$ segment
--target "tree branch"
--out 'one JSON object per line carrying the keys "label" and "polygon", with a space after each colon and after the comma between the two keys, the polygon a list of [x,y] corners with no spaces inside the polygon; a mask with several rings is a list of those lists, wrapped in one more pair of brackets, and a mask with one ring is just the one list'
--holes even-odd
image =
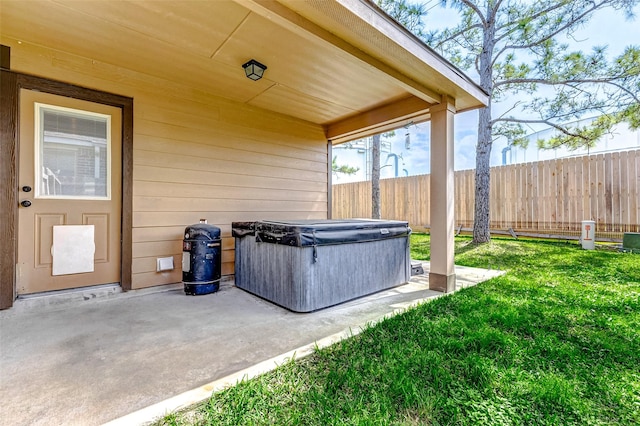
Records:
{"label": "tree branch", "polygon": [[469,0],[460,0],[460,2],[474,11],[480,20],[482,24],[483,27],[486,27],[487,23],[486,18],[476,4]]}
{"label": "tree branch", "polygon": [[[546,9],[541,10],[534,14],[529,17],[531,20],[535,20],[555,10],[566,5],[561,2],[559,2],[554,4],[550,7]],[[517,30],[517,27],[513,25],[513,22],[509,22],[503,26],[495,28],[498,32],[500,29],[511,27],[511,30],[507,32],[501,36],[496,38],[496,43],[500,42],[506,37],[507,37]]]}
{"label": "tree branch", "polygon": [[616,87],[622,91],[630,96],[636,103],[640,103],[640,98],[638,94],[624,87],[623,86],[613,82],[611,82],[607,83]]}
{"label": "tree branch", "polygon": [[571,132],[566,128],[550,121],[542,119],[538,120],[530,120],[508,117],[506,118],[499,118],[491,121],[492,125],[498,122],[506,122],[526,124],[544,124],[555,129],[559,131],[566,136],[578,138],[587,141],[589,139],[580,134]]}
{"label": "tree branch", "polygon": [[498,0],[495,4],[493,8],[493,12],[494,16],[497,15],[497,14],[500,9],[501,5],[503,1],[504,0]]}
{"label": "tree branch", "polygon": [[504,117],[505,115],[509,113],[515,109],[521,104],[524,102],[522,101],[517,101],[514,105],[502,114],[496,119],[491,121],[491,125],[492,124]]}
{"label": "tree branch", "polygon": [[[538,84],[551,86],[577,84],[611,84],[627,92],[630,92],[628,90],[613,82],[616,80],[626,76],[615,76],[613,77],[586,79],[574,79],[553,81],[542,78],[517,78],[499,81],[494,82],[493,88],[513,84]],[[638,98],[632,94],[636,99]]]}
{"label": "tree branch", "polygon": [[590,14],[599,9],[607,3],[609,3],[608,1],[604,1],[597,4],[593,2],[593,6],[577,17],[572,19],[548,34],[534,42],[524,45],[505,45],[498,53],[496,57],[501,54],[505,51],[511,49],[529,49],[538,46],[544,42],[554,37],[560,33],[573,26],[579,21]]}
{"label": "tree branch", "polygon": [[450,42],[465,34],[467,32],[475,28],[481,28],[483,27],[479,24],[476,24],[469,26],[462,29],[454,33],[453,33],[444,39],[440,40],[439,40],[437,44],[432,47],[435,49],[439,49],[441,48],[443,44]]}

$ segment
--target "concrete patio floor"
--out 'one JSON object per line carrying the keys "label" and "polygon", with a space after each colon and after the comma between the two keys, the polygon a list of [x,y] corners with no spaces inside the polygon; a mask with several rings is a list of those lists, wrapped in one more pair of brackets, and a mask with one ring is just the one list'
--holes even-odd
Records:
{"label": "concrete patio floor", "polygon": [[[236,288],[229,282],[222,285],[218,293],[202,296],[185,296],[180,285],[160,292],[156,289],[118,293],[114,288],[92,289],[70,293],[64,297],[39,297],[16,301],[14,308],[0,312],[0,424],[7,425],[96,425],[111,421],[115,424],[142,424],[178,407],[207,397],[213,390],[269,370],[293,355],[299,357],[311,352],[316,343],[326,345],[357,332],[365,326],[426,299],[437,297],[443,293],[428,290],[428,263],[425,263],[425,275],[416,276],[407,284],[336,306],[306,314],[293,313]],[[498,275],[503,272],[456,266],[458,288],[467,287]]]}

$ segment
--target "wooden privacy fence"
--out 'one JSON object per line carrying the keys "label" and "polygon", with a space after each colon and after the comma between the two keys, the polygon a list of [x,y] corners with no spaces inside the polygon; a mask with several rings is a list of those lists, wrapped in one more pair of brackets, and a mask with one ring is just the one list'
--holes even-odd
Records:
{"label": "wooden privacy fence", "polygon": [[[633,150],[496,167],[491,169],[490,209],[490,228],[495,231],[512,229],[516,232],[546,235],[576,236],[580,234],[581,220],[596,220],[596,235],[601,238],[622,239],[622,232],[640,232],[640,149]],[[429,228],[430,175],[415,176],[380,180],[382,218],[388,219],[407,220],[414,229]],[[371,217],[371,183],[367,181],[333,185],[332,212],[334,218]],[[473,228],[475,170],[455,172],[455,219],[457,228]]]}

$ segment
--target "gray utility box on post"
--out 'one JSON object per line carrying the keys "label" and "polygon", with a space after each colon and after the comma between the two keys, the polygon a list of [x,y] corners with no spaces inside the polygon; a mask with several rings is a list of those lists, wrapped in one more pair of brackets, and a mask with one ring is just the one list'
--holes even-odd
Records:
{"label": "gray utility box on post", "polygon": [[232,233],[236,240],[235,263],[235,283],[238,287],[295,312],[310,312],[406,283],[411,275],[409,244],[410,229],[407,222],[355,219],[351,220],[321,220],[234,222],[232,226]]}

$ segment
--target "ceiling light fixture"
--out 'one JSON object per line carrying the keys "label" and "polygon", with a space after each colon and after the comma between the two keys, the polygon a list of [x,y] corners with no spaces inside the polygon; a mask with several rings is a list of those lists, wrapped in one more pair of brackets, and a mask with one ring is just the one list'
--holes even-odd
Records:
{"label": "ceiling light fixture", "polygon": [[253,59],[242,65],[243,69],[244,68],[246,76],[250,79],[255,81],[261,79],[267,67],[259,62]]}

